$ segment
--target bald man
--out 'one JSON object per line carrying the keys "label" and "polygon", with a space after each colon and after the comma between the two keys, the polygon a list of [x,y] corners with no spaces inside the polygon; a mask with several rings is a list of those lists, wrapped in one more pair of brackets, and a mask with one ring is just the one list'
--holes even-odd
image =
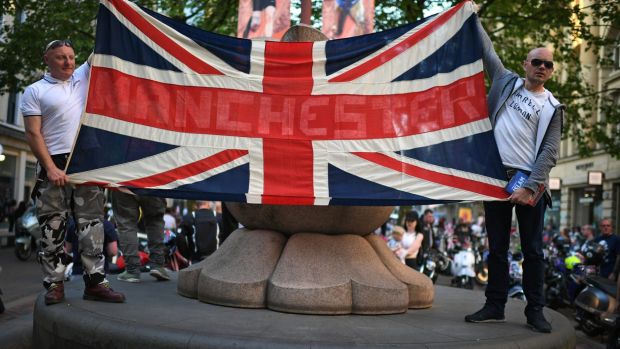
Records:
{"label": "bald man", "polygon": [[535,331],[549,333],[552,328],[543,315],[545,300],[543,291],[544,271],[542,240],[543,220],[546,206],[551,204],[548,188],[549,173],[556,163],[560,141],[564,108],[543,85],[550,79],[554,69],[553,54],[547,49],[542,47],[531,50],[522,64],[525,78],[505,68],[497,55],[487,34],[479,23],[479,28],[483,46],[483,64],[491,84],[487,100],[490,119],[493,127],[495,139],[509,179],[519,170],[529,176],[523,186],[512,193],[508,201],[484,202],[485,214],[490,249],[489,260],[489,278],[485,293],[486,303],[481,310],[464,318],[468,322],[505,322],[504,312],[509,284],[508,254],[513,207],[516,212],[524,260],[523,289],[528,302],[525,311],[528,325]]}

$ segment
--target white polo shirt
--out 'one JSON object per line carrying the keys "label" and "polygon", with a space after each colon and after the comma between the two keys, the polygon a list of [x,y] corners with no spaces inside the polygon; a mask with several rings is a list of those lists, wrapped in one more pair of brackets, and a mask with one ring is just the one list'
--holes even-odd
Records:
{"label": "white polo shirt", "polygon": [[81,115],[85,106],[90,68],[89,63],[85,63],[75,70],[71,78],[65,81],[55,79],[48,73],[40,80],[27,87],[22,97],[21,110],[24,118],[32,116],[41,116],[41,132],[50,155],[62,154],[70,152],[79,127]]}

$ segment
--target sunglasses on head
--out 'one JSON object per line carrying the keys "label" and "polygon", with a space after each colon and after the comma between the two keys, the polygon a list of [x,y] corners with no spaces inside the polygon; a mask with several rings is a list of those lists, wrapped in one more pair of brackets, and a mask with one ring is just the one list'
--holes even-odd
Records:
{"label": "sunglasses on head", "polygon": [[542,63],[543,64],[546,69],[552,69],[554,65],[553,61],[548,61],[534,58],[536,59],[530,59],[530,64],[535,67],[539,67]]}
{"label": "sunglasses on head", "polygon": [[52,41],[46,45],[44,52],[64,46],[70,47],[72,48],[73,47],[71,41],[69,40],[54,40]]}

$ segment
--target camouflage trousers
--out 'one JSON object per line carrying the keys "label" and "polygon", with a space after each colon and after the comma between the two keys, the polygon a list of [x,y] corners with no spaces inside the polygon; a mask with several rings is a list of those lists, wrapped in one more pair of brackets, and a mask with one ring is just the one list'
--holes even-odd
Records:
{"label": "camouflage trousers", "polygon": [[46,178],[40,185],[36,203],[38,218],[42,233],[41,242],[41,252],[39,260],[42,266],[44,287],[48,287],[51,283],[63,281],[66,267],[71,260],[64,250],[68,215],[72,212],[75,219],[78,232],[79,251],[84,269],[84,280],[87,286],[95,285],[105,280],[103,245],[104,236],[103,225],[104,204],[105,198],[102,188],[94,186],[76,186],[67,185],[60,187],[55,185]]}
{"label": "camouflage trousers", "polygon": [[164,222],[163,217],[166,205],[165,199],[156,197],[134,195],[124,193],[117,191],[110,191],[110,196],[115,220],[117,225],[120,245],[126,264],[126,269],[129,273],[136,274],[140,274],[140,261],[138,253],[138,224],[141,215],[143,221],[148,240],[149,259],[153,267],[162,267],[165,261],[163,240],[164,236]]}

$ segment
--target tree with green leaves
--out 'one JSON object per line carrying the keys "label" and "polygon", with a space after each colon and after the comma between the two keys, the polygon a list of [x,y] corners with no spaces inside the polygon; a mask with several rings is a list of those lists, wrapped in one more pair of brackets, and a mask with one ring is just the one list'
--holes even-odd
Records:
{"label": "tree with green leaves", "polygon": [[[613,37],[600,35],[609,31],[616,33],[620,32],[620,4],[616,1],[606,0],[580,1],[589,5],[581,7],[578,1],[570,0],[547,1],[541,0],[518,2],[509,0],[486,0],[477,2],[479,7],[478,14],[486,30],[494,43],[495,48],[506,67],[517,73],[523,73],[522,63],[530,49],[539,46],[553,45],[554,59],[559,67],[554,78],[545,84],[563,104],[567,105],[564,123],[563,138],[570,138],[577,144],[580,155],[586,156],[599,148],[620,159],[620,106],[613,99],[620,91],[600,89],[588,83],[589,70],[608,66],[612,63],[609,56],[610,48],[619,45],[620,36]],[[389,0],[376,0],[375,26],[379,31],[421,19],[429,8],[452,6],[460,1],[454,0],[413,0],[409,1]],[[582,59],[587,53],[595,57],[591,65],[583,64]],[[601,116],[597,121],[596,114]]]}
{"label": "tree with green leaves", "polygon": [[[597,149],[601,149],[620,159],[620,108],[613,99],[620,91],[602,89],[587,83],[588,69],[610,66],[610,48],[619,43],[617,37],[600,35],[606,32],[620,33],[620,6],[616,0],[580,1],[589,5],[580,7],[577,1],[571,0],[515,2],[511,0],[480,0],[478,13],[502,60],[509,69],[521,73],[523,60],[530,49],[537,46],[552,45],[554,49],[554,58],[559,68],[553,80],[546,85],[567,107],[563,137],[570,137],[578,146],[580,154],[585,156]],[[73,41],[78,57],[85,59],[94,45],[94,25],[98,4],[94,1],[66,0],[45,1],[27,0],[2,0],[0,14],[20,18],[25,14],[27,21],[13,25],[3,25],[0,37],[0,92],[18,91],[40,77],[44,67],[41,59],[42,49],[48,41],[58,38],[67,38]],[[180,21],[226,35],[235,35],[238,2],[226,0],[141,0],[135,2]],[[375,27],[377,31],[420,20],[426,13],[453,5],[458,0],[375,0]],[[320,27],[322,2],[318,0],[292,0],[291,5],[299,10],[302,1],[311,1],[313,26]],[[581,61],[584,54],[595,57],[589,67]],[[293,25],[300,19],[292,15]]]}
{"label": "tree with green leaves", "polygon": [[[0,34],[0,93],[21,90],[41,77],[45,67],[42,60],[43,49],[48,42],[57,39],[69,39],[73,44],[78,63],[86,59],[94,47],[96,18],[99,6],[98,1],[68,0],[40,1],[33,0],[2,0],[0,11],[0,15],[12,18],[8,23],[3,23]],[[237,2],[228,0],[143,0],[135,2],[177,20],[203,29],[233,36],[236,31]]]}

